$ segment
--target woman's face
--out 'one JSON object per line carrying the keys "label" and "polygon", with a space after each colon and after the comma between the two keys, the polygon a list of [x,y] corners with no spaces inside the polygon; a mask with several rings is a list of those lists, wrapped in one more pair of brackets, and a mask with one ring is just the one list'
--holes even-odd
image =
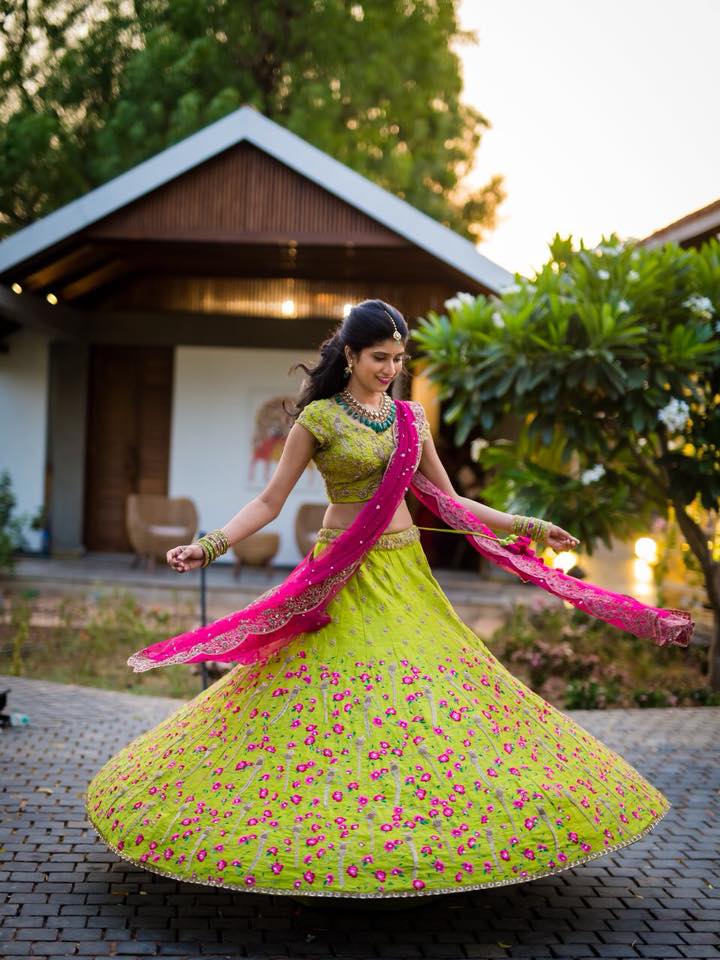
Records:
{"label": "woman's face", "polygon": [[354,379],[364,390],[377,392],[386,390],[402,369],[403,360],[407,358],[404,341],[396,341],[392,337],[362,349],[358,355],[346,348],[346,353],[352,361],[352,374],[350,381]]}

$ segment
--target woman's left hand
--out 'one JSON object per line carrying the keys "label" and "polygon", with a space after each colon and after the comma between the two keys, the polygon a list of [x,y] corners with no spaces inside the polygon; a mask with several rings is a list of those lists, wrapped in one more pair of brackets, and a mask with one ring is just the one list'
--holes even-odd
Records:
{"label": "woman's left hand", "polygon": [[556,525],[551,524],[548,534],[547,542],[556,552],[560,552],[572,549],[578,545],[580,541],[562,528]]}

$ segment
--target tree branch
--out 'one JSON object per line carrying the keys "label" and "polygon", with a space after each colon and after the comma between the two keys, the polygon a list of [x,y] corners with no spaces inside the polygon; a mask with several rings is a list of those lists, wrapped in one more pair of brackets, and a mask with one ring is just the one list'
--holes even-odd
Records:
{"label": "tree branch", "polygon": [[662,504],[666,507],[670,497],[670,489],[663,482],[662,476],[655,471],[652,463],[629,443],[628,449],[642,471],[643,475],[650,479],[662,500]]}
{"label": "tree branch", "polygon": [[618,440],[611,452],[610,459],[616,458],[622,450],[626,449],[642,471],[643,478],[649,477],[658,495],[650,497],[661,509],[666,510],[670,496],[669,489],[663,482],[661,475],[655,471],[652,462],[641,454],[635,445],[622,435]]}
{"label": "tree branch", "polygon": [[699,562],[706,582],[706,587],[711,605],[716,612],[720,614],[720,587],[718,580],[717,572],[720,565],[713,560],[707,544],[707,537],[703,530],[686,511],[683,504],[678,500],[673,499],[679,525],[689,545]]}

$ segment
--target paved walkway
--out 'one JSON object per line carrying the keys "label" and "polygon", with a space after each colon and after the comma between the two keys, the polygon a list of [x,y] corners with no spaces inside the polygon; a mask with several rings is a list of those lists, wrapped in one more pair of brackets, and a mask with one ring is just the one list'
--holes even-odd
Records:
{"label": "paved walkway", "polygon": [[720,801],[720,708],[568,711],[577,721],[622,754],[665,792],[674,806],[657,829],[627,848],[550,878],[461,895],[394,902],[385,907],[377,902],[320,901],[317,906],[280,896],[227,892],[163,879],[120,861],[99,842],[84,818],[82,794],[87,781],[104,760],[142,730],[162,719],[179,702],[0,676],[0,690],[12,687],[10,709],[29,713],[33,725],[0,732],[0,956],[72,957],[265,958],[477,958],[720,958],[720,837],[717,824]]}

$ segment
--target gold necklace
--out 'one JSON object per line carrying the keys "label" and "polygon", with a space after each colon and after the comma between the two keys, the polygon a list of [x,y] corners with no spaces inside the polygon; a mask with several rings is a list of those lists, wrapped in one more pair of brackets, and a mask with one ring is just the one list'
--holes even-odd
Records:
{"label": "gold necklace", "polygon": [[383,394],[383,398],[379,408],[370,408],[363,404],[350,392],[346,387],[340,394],[347,404],[360,414],[369,419],[377,422],[381,422],[385,420],[389,414],[392,403],[390,396],[386,393]]}
{"label": "gold necklace", "polygon": [[[369,427],[378,433],[385,431],[394,423],[396,414],[396,407],[394,402],[386,393],[380,411],[368,413],[365,408],[347,389],[335,395],[336,402],[342,406],[351,417]],[[383,409],[387,411],[386,417],[380,419]]]}

